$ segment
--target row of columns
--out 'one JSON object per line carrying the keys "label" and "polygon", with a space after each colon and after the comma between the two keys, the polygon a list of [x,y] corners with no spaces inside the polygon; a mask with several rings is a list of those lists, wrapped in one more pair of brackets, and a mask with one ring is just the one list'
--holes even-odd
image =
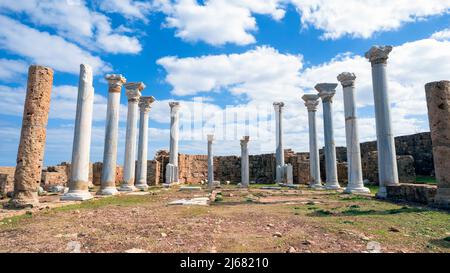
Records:
{"label": "row of columns", "polygon": [[[391,119],[386,70],[388,55],[393,50],[391,46],[380,47],[374,46],[364,55],[372,64],[372,75],[375,111],[380,188],[378,197],[386,197],[386,186],[398,185],[398,179],[395,144],[391,126]],[[332,108],[333,99],[337,85],[333,83],[317,84],[315,88],[319,93],[318,95],[308,95],[302,96],[309,113],[311,173],[311,186],[315,188],[321,187],[319,162],[318,158],[317,135],[315,116],[320,96],[323,104],[324,133],[325,139],[326,189],[340,189],[337,174],[336,152],[333,129]],[[356,75],[345,71],[336,77],[343,87],[348,167],[349,181],[345,193],[367,193],[371,191],[363,185],[361,158],[355,98],[355,85]]]}
{"label": "row of columns", "polygon": [[[123,180],[121,182],[120,191],[132,191],[147,188],[147,153],[148,131],[148,114],[155,99],[151,97],[142,97],[141,93],[145,86],[142,82],[126,83],[126,79],[122,75],[112,74],[105,77],[108,82],[108,98],[102,171],[100,195],[114,195],[118,193],[115,183],[116,176],[118,136],[121,92],[123,86],[125,86],[128,103],[127,123]],[[69,182],[69,191],[60,198],[64,200],[87,200],[92,198],[88,188],[89,162],[92,122],[93,103],[94,93],[92,69],[87,65],[81,64],[80,69],[80,75],[73,144],[71,176]],[[137,172],[135,168],[136,154],[136,142],[138,115],[138,109],[140,114],[138,157]],[[134,174],[137,173],[137,180]]]}

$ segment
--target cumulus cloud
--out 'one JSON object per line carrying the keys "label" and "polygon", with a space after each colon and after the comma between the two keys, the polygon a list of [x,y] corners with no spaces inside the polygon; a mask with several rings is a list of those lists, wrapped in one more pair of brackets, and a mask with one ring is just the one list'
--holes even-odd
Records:
{"label": "cumulus cloud", "polygon": [[23,77],[22,75],[26,73],[27,71],[27,63],[21,60],[13,60],[0,58],[0,80],[6,82],[15,82],[20,81]]}
{"label": "cumulus cloud", "polygon": [[137,38],[124,35],[114,30],[111,25],[109,18],[102,14],[91,10],[87,7],[85,1],[71,1],[49,0],[45,1],[31,0],[4,0],[0,2],[0,7],[4,13],[7,12],[22,13],[26,14],[29,20],[37,26],[48,26],[54,28],[60,36],[96,51],[103,51],[114,54],[118,53],[135,54],[140,52],[142,48]]}
{"label": "cumulus cloud", "polygon": [[33,62],[49,66],[59,71],[71,73],[79,73],[79,63],[85,63],[91,65],[93,69],[96,73],[104,72],[110,70],[109,66],[98,57],[92,55],[88,52],[58,36],[43,32],[27,26],[17,21],[4,16],[0,15],[0,23],[3,27],[0,30],[0,48],[4,49],[27,58]]}
{"label": "cumulus cloud", "polygon": [[447,28],[440,31],[436,32],[432,34],[431,38],[437,40],[450,40],[450,28]]}
{"label": "cumulus cloud", "polygon": [[252,33],[257,31],[256,18],[251,14],[263,14],[272,16],[276,20],[283,19],[285,11],[280,6],[280,1],[276,0],[257,1],[229,0],[206,0],[203,4],[199,4],[196,0],[187,0],[169,1],[159,0],[154,4],[157,10],[164,12],[167,16],[165,26],[176,29],[176,36],[187,41],[203,41],[209,44],[216,45],[223,45],[227,43],[234,43],[240,45],[245,45],[255,43],[255,38]]}
{"label": "cumulus cloud", "polygon": [[346,35],[361,38],[370,38],[374,33],[379,32],[395,30],[402,26],[403,24],[423,19],[429,16],[447,13],[450,9],[450,0],[421,0],[417,1],[401,0],[392,1],[390,0],[381,0],[377,1],[367,0],[336,0],[332,1],[322,0],[290,0],[297,8],[301,15],[302,24],[306,26],[310,25],[316,28],[324,31],[323,38],[328,39],[336,39]]}
{"label": "cumulus cloud", "polygon": [[118,13],[129,19],[138,19],[143,21],[148,22],[147,16],[151,9],[153,5],[149,2],[142,1],[124,0],[100,0],[100,9],[106,12],[113,13]]}

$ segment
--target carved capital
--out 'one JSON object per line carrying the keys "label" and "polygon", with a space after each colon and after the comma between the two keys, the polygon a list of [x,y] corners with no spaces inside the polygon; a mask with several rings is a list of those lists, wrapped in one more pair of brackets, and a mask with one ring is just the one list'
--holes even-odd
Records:
{"label": "carved capital", "polygon": [[387,60],[389,56],[389,53],[393,50],[393,46],[373,46],[365,55],[365,56],[372,64],[387,63]]}
{"label": "carved capital", "polygon": [[274,102],[273,104],[275,111],[280,112],[285,105],[284,102]]}
{"label": "carved capital", "polygon": [[119,74],[109,74],[105,76],[105,78],[108,82],[109,88],[109,92],[121,92],[121,89],[124,83],[126,83],[126,78]]}
{"label": "carved capital", "polygon": [[207,137],[208,142],[213,142],[214,140],[214,135],[212,134],[208,134]]}
{"label": "carved capital", "polygon": [[141,112],[149,112],[153,103],[155,100],[156,99],[152,96],[149,96],[145,97],[141,97],[139,101],[139,107]]}
{"label": "carved capital", "polygon": [[178,102],[169,102],[169,105],[171,109],[171,113],[174,114],[178,112],[180,108],[180,103]]}
{"label": "carved capital", "polygon": [[127,83],[124,85],[126,90],[126,94],[129,102],[138,102],[141,96],[141,92],[145,87],[145,85],[141,82],[135,82],[137,83],[131,82],[133,83]]}
{"label": "carved capital", "polygon": [[336,88],[338,84],[330,83],[323,83],[315,85],[315,89],[319,92],[319,97],[321,98],[323,102],[332,102],[332,100],[336,92]]}
{"label": "carved capital", "polygon": [[309,113],[310,112],[315,112],[317,111],[317,107],[319,104],[319,96],[314,94],[306,94],[301,98],[305,101],[305,105],[307,108]]}
{"label": "carved capital", "polygon": [[345,87],[354,86],[356,78],[356,75],[353,73],[348,72],[344,72],[340,74],[339,74],[337,78],[339,82],[341,82],[342,85],[345,89]]}
{"label": "carved capital", "polygon": [[250,136],[244,136],[240,141],[240,143],[242,147],[246,147],[250,139]]}

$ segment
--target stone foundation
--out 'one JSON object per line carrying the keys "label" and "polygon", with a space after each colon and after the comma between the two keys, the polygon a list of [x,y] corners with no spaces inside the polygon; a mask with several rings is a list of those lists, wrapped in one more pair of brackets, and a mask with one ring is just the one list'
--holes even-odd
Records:
{"label": "stone foundation", "polygon": [[437,192],[437,186],[432,185],[418,184],[401,184],[398,186],[387,186],[387,199],[394,201],[402,201],[411,202],[429,205],[433,205],[435,196]]}

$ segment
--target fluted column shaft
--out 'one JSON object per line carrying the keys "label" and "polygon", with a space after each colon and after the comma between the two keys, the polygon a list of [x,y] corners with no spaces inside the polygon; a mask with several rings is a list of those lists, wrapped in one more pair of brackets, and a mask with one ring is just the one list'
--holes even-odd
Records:
{"label": "fluted column shaft", "polygon": [[125,146],[124,164],[123,179],[121,184],[120,191],[133,191],[136,189],[134,185],[135,181],[136,151],[137,125],[139,113],[138,104],[141,96],[141,92],[145,87],[144,83],[131,83],[125,84],[126,92],[128,99],[128,105],[127,124]]}
{"label": "fluted column shaft", "polygon": [[368,188],[364,187],[362,170],[361,159],[360,145],[358,133],[358,124],[356,114],[355,89],[355,82],[356,76],[352,73],[345,72],[338,76],[338,80],[342,83],[344,96],[344,104],[346,132],[347,155],[348,171],[348,184],[344,192],[349,193],[369,193],[370,191]]}
{"label": "fluted column shaft", "polygon": [[387,194],[386,190],[386,186],[394,186],[399,184],[394,136],[392,131],[390,107],[390,103],[388,93],[388,85],[386,71],[387,61],[389,53],[392,51],[392,47],[388,46],[386,47],[372,47],[370,51],[366,53],[366,56],[370,61],[372,65],[372,76],[375,112],[377,137],[378,162],[379,176],[379,182],[380,188],[378,193],[378,197],[385,198]]}
{"label": "fluted column shaft", "polygon": [[92,68],[88,65],[81,64],[80,68],[80,72],[76,115],[75,122],[73,146],[72,152],[71,173],[69,183],[69,191],[61,197],[61,200],[66,200],[81,201],[91,199],[92,196],[89,192],[89,178],[90,156],[90,151],[92,124],[93,107],[94,99],[93,77]]}
{"label": "fluted column shaft", "polygon": [[248,148],[249,136],[246,136],[240,141],[241,145],[241,183],[242,187],[248,187],[249,185],[249,155]]}
{"label": "fluted column shaft", "polygon": [[137,177],[135,187],[141,190],[145,190],[148,188],[147,179],[147,171],[148,149],[148,127],[149,113],[151,109],[151,105],[154,101],[154,97],[141,97],[139,104],[140,114],[139,136],[138,155]]}
{"label": "fluted column shaft", "polygon": [[105,134],[104,150],[102,171],[100,195],[114,195],[118,193],[116,186],[117,147],[119,122],[120,98],[122,86],[127,80],[121,75],[107,75],[106,79],[109,85],[107,110]]}
{"label": "fluted column shaft", "polygon": [[282,116],[284,104],[283,102],[275,102],[274,104],[276,127],[276,179],[277,183],[282,183],[284,178],[284,164],[285,166],[284,158],[283,137]]}
{"label": "fluted column shaft", "polygon": [[207,148],[208,152],[208,185],[210,189],[213,188],[214,178],[214,163],[212,147],[214,136],[212,135],[208,135],[208,144]]}

